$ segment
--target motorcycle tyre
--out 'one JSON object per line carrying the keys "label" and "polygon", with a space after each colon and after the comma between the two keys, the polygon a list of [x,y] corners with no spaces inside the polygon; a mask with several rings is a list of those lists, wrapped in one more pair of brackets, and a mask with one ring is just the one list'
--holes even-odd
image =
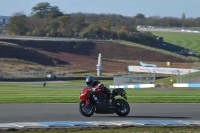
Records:
{"label": "motorcycle tyre", "polygon": [[128,103],[128,102],[123,99],[117,99],[116,101],[116,105],[118,102],[123,102],[125,105],[128,111],[127,111],[124,113],[122,113],[122,112],[118,110],[118,108],[115,109],[115,113],[119,116],[123,116],[121,117],[126,116],[128,115],[130,111],[130,107]]}
{"label": "motorcycle tyre", "polygon": [[81,106],[83,102],[85,105],[85,101],[81,101],[79,104],[79,111],[82,115],[86,117],[90,117],[94,114],[95,110],[93,106],[92,105],[92,110],[90,114],[88,114],[83,111]]}

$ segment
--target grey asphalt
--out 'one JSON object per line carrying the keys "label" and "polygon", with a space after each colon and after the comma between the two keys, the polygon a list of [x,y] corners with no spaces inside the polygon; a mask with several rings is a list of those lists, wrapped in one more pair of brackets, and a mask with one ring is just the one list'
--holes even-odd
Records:
{"label": "grey asphalt", "polygon": [[103,121],[136,120],[200,120],[200,104],[196,103],[190,103],[192,104],[186,103],[134,103],[130,103],[131,110],[128,116],[126,117],[120,117],[115,114],[95,114],[91,117],[85,117],[80,114],[78,110],[78,103],[69,103],[71,104],[63,103],[51,103],[53,104],[46,103],[42,103],[34,104],[36,103],[32,104],[0,104],[0,123],[24,122],[32,122],[67,121]]}

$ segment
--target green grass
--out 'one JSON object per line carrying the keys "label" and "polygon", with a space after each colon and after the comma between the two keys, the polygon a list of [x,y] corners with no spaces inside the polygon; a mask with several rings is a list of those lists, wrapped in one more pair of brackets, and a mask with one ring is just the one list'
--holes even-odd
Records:
{"label": "green grass", "polygon": [[[42,87],[43,83],[16,83],[0,82],[0,103],[63,103],[78,102],[80,101],[78,97],[79,94],[83,88],[81,87],[72,88],[72,86],[84,86],[85,84],[84,80],[78,80],[74,81],[67,81],[63,83],[47,83],[46,87]],[[153,132],[169,132],[173,133],[178,132],[198,132],[200,129],[199,127],[189,126],[191,127],[179,127],[161,126],[157,127],[145,126],[147,127],[141,126],[122,127],[100,127],[92,128],[94,127],[60,128],[48,128],[36,129],[38,128],[30,129],[15,129],[14,131],[8,130],[0,130],[0,132],[11,133],[11,132],[30,133],[63,133],[67,132],[88,133],[106,133],[113,132],[117,133],[128,132],[144,132],[148,133]],[[128,102],[154,102],[158,103],[160,102],[164,103],[166,102],[170,103],[173,102],[182,103],[180,102],[189,103],[200,103],[200,89],[184,88],[175,88],[171,90],[159,90],[152,88],[150,89],[126,89],[128,98]],[[102,81],[105,85],[113,84],[113,80],[104,80]]]}
{"label": "green grass", "polygon": [[180,46],[193,50],[199,54],[200,54],[200,34],[194,33],[189,33],[173,32],[154,32],[154,31],[151,33],[157,36],[162,36],[163,38],[166,42]]}
{"label": "green grass", "polygon": [[[86,83],[82,80],[83,81],[76,80],[78,81],[71,81],[63,83],[47,83],[46,88],[45,86],[44,88],[42,83],[0,83],[0,103],[71,103],[78,102],[80,101],[78,97],[78,96],[82,89],[85,84]],[[160,90],[153,88],[150,88],[146,89],[126,89],[128,98],[128,102],[136,102],[143,103],[141,102],[160,103],[199,103],[200,101],[200,89],[184,88],[175,88],[167,90],[164,90],[160,89]],[[108,81],[101,81],[108,86],[108,85],[113,84],[111,80],[106,80]],[[75,88],[72,86],[76,86]]]}
{"label": "green grass", "polygon": [[137,133],[135,132],[142,133],[196,133],[200,131],[200,127],[198,126],[186,126],[188,127],[183,126],[179,127],[173,126],[157,126],[159,127],[151,126],[133,126],[123,127],[117,126],[119,127],[85,127],[67,128],[56,128],[30,129],[15,129],[15,131],[11,131],[1,130],[5,133],[14,133],[12,132],[19,133],[36,133],[34,132],[41,133],[79,133],[112,133],[110,132],[117,133]]}

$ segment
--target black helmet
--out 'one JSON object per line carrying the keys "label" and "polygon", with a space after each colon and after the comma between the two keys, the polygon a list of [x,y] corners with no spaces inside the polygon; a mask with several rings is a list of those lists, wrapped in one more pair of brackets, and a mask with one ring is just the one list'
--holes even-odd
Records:
{"label": "black helmet", "polygon": [[92,76],[88,76],[87,78],[86,76],[86,83],[87,85],[91,85],[94,81],[94,78]]}

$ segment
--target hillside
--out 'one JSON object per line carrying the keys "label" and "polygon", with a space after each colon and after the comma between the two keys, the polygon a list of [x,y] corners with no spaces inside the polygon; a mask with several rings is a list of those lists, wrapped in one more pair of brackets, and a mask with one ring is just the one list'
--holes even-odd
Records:
{"label": "hillside", "polygon": [[13,58],[27,61],[32,62],[45,67],[56,67],[63,66],[69,70],[77,70],[96,71],[96,66],[97,62],[98,54],[101,53],[103,58],[103,71],[108,73],[117,72],[122,72],[126,71],[127,65],[139,65],[139,61],[143,61],[151,63],[155,63],[159,66],[166,66],[166,62],[169,61],[176,67],[180,67],[180,63],[182,68],[190,68],[192,65],[192,63],[186,63],[187,61],[183,59],[169,55],[165,54],[161,52],[149,50],[142,48],[120,44],[112,41],[52,41],[48,41],[18,40],[0,39],[0,58]]}
{"label": "hillside", "polygon": [[[200,41],[200,34],[196,33],[192,33],[178,32],[161,32],[157,31],[156,33],[155,31],[151,33],[155,34],[154,35],[163,37],[164,41],[168,43],[167,45],[168,45],[170,46],[163,46],[163,49],[167,49],[168,51],[172,51],[176,52],[180,51],[184,49],[189,49],[193,51],[196,51],[194,52],[200,54],[200,49],[199,45]],[[175,46],[170,45],[169,44],[173,44]]]}

